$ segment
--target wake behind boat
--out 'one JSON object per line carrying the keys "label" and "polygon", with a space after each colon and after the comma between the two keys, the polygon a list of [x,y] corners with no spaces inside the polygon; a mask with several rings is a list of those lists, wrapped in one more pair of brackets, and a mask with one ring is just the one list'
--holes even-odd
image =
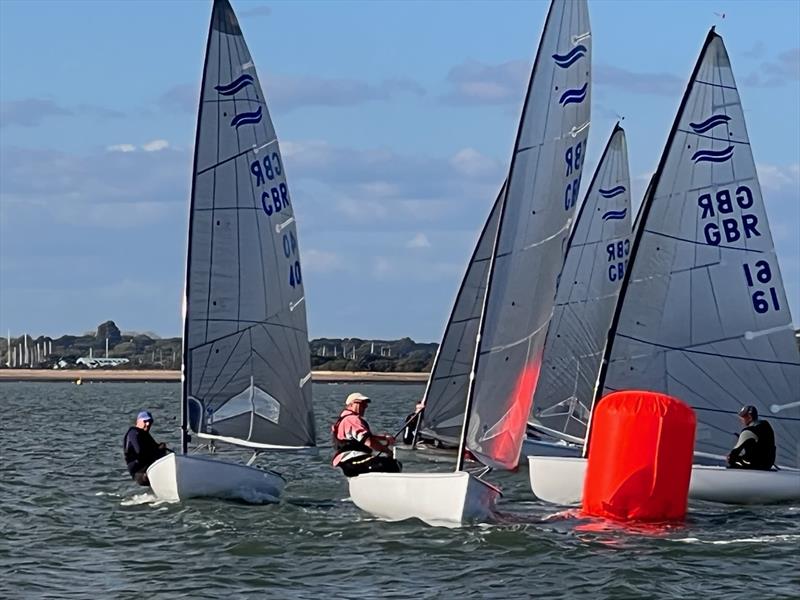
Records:
{"label": "wake behind boat", "polygon": [[[432,379],[432,383],[461,390],[453,396],[452,406],[464,406],[449,418],[464,417],[460,425],[453,423],[460,436],[456,473],[370,473],[349,479],[352,500],[361,508],[390,521],[415,517],[432,524],[480,521],[490,518],[501,491],[481,479],[482,475],[465,472],[464,461],[465,450],[489,468],[515,469],[533,394],[539,374],[543,346],[554,303],[556,287],[578,195],[589,126],[591,74],[591,37],[586,1],[553,0],[549,8],[527,92],[507,179],[466,275],[475,274],[478,293],[465,293],[478,304],[464,307],[471,325],[447,330],[474,336],[473,354],[453,360],[451,383]],[[460,373],[454,365],[465,365],[468,369]],[[490,230],[496,213],[496,234]],[[489,250],[484,257],[482,242],[486,242]],[[481,291],[481,270],[486,280]],[[486,266],[475,266],[480,259]]]}
{"label": "wake behind boat", "polygon": [[[735,414],[743,404],[753,405],[773,426],[778,449],[776,463],[781,470],[761,471],[693,465],[689,498],[732,503],[753,503],[800,500],[800,456],[797,451],[800,434],[800,358],[737,89],[723,40],[711,29],[691,77],[658,168],[645,197],[622,292],[612,324],[595,396],[595,405],[602,394],[624,388],[655,390],[683,399],[696,411],[698,424],[694,455],[721,464],[735,441]],[[530,457],[532,487],[537,497],[562,503],[566,497],[579,501],[585,466],[581,459],[553,458]]]}
{"label": "wake behind boat", "polygon": [[[233,497],[251,501],[276,500],[285,484],[281,475],[251,465],[259,453],[272,450],[296,450],[316,445],[311,396],[310,354],[296,224],[277,138],[253,63],[236,18],[227,0],[214,0],[199,104],[190,210],[184,313],[181,419],[181,455],[171,454],[152,464],[146,473],[157,497],[176,501],[197,496]],[[247,465],[187,453],[189,429],[206,442],[223,442],[256,452]]]}

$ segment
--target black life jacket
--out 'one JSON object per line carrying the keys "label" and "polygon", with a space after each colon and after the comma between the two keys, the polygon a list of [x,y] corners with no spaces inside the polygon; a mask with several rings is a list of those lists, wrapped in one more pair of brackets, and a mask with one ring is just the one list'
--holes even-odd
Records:
{"label": "black life jacket", "polygon": [[757,438],[756,444],[748,453],[747,458],[752,468],[759,469],[769,470],[774,464],[776,456],[776,450],[774,433],[768,422],[760,420],[744,428],[743,431],[751,431]]}
{"label": "black life jacket", "polygon": [[353,415],[357,416],[362,422],[367,430],[367,436],[368,438],[371,434],[368,424],[362,418],[352,411],[348,411],[347,413],[340,416],[333,425],[331,429],[331,441],[335,455],[345,452],[354,451],[360,451],[368,454],[372,454],[372,449],[363,442],[351,439],[340,439],[337,435],[340,423],[347,417]]}

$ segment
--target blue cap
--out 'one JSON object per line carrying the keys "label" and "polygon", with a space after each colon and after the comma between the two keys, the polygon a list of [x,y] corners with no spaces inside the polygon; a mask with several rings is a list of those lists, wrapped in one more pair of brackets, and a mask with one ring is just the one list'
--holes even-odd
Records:
{"label": "blue cap", "polygon": [[153,421],[153,419],[152,414],[148,411],[141,411],[137,416],[137,420],[152,421]]}

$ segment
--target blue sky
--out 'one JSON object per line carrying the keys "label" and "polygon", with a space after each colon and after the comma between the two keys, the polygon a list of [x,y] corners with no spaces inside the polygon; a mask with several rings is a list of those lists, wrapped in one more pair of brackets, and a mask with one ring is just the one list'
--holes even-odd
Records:
{"label": "blue sky", "polygon": [[[474,242],[506,171],[529,72],[547,8],[546,2],[263,2],[231,0],[255,61],[281,144],[299,226],[311,336],[410,337],[438,341]],[[80,2],[2,0],[0,12],[0,333],[80,333],[112,318],[123,329],[178,335],[195,112],[210,8],[206,1]],[[731,55],[795,324],[800,319],[800,3],[791,1],[646,2],[601,0],[590,2],[594,48],[594,87],[588,168],[592,169],[618,114],[626,118],[635,204],[656,165],[684,87],[708,28],[715,23]]]}

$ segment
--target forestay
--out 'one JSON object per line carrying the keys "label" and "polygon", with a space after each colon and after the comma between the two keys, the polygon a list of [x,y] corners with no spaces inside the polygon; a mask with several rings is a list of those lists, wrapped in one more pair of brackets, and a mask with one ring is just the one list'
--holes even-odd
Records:
{"label": "forestay", "polygon": [[584,439],[602,355],[630,251],[631,217],[630,181],[625,131],[617,124],[607,143],[573,227],[559,283],[554,314],[547,333],[541,373],[534,397],[530,420],[535,426],[554,435]]}
{"label": "forestay", "polygon": [[467,401],[466,445],[480,461],[490,466],[510,469],[516,467],[526,423],[539,372],[543,345],[554,305],[558,275],[562,266],[571,222],[577,201],[589,127],[591,51],[588,11],[585,0],[577,1],[555,0],[550,7],[528,88],[511,163],[507,187],[501,209],[498,237],[494,248],[480,335],[472,394]]}
{"label": "forestay", "polygon": [[504,184],[480,235],[460,287],[436,357],[423,401],[424,407],[420,432],[422,436],[456,444],[462,427],[469,382],[469,376],[474,358],[479,321],[485,295],[490,260],[497,232],[501,202],[505,189]]}
{"label": "forestay", "polygon": [[190,217],[184,336],[184,397],[188,405],[188,425],[204,437],[215,437],[251,447],[299,447],[315,445],[315,435],[311,400],[310,361],[302,276],[296,226],[281,153],[255,68],[235,16],[227,0],[214,1],[199,108]]}
{"label": "forestay", "polygon": [[699,418],[695,450],[724,456],[735,443],[738,424],[735,411],[744,404],[753,404],[771,423],[776,432],[779,465],[798,467],[800,420],[800,362],[791,319],[744,120],[743,111],[723,40],[711,29],[692,76],[645,203],[629,265],[628,281],[613,326],[615,331],[603,391],[631,388],[664,392],[690,403]]}

